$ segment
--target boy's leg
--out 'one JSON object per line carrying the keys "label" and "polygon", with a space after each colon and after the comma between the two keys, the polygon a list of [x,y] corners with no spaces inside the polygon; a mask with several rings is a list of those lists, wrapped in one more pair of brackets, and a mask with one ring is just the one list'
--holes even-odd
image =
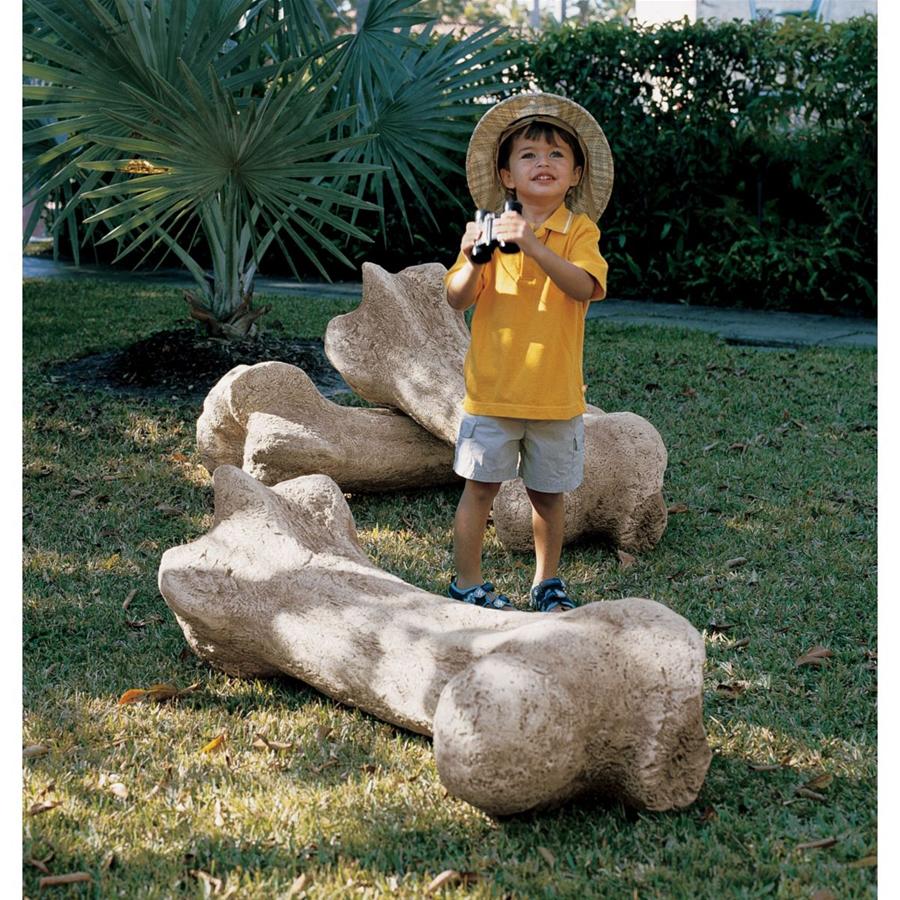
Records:
{"label": "boy's leg", "polygon": [[481,569],[482,545],[488,517],[494,499],[500,487],[501,482],[482,482],[467,480],[456,513],[454,523],[454,555],[457,587],[462,590],[483,584]]}
{"label": "boy's leg", "polygon": [[532,506],[532,520],[535,549],[535,559],[536,565],[533,585],[557,576],[564,535],[564,495],[560,493],[546,493],[527,488],[527,493]]}

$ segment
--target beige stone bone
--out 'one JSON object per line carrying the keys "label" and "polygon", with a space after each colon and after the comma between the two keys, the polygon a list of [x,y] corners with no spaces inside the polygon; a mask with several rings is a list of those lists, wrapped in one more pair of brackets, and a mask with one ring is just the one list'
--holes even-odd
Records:
{"label": "beige stone bone", "polygon": [[702,719],[704,646],[701,636],[685,619],[659,603],[639,598],[593,603],[556,615],[486,610],[427,593],[374,566],[358,546],[354,523],[340,488],[326,475],[305,476],[268,488],[237,468],[223,464],[214,472],[215,514],[211,531],[194,542],[166,551],[159,569],[159,587],[195,653],[218,668],[241,676],[269,676],[279,672],[300,679],[338,701],[357,706],[382,719],[432,737],[439,774],[449,792],[496,816],[552,806],[584,792],[612,797],[638,808],[665,810],[691,804],[700,789],[710,760]]}
{"label": "beige stone bone", "polygon": [[197,424],[197,443],[203,463],[211,473],[219,464],[237,465],[267,485],[306,474],[326,473],[348,491],[395,490],[450,483],[457,479],[452,470],[453,450],[404,415],[393,410],[344,407],[325,399],[303,370],[286,363],[273,361],[250,366],[239,366],[227,373],[210,391]]}
{"label": "beige stone bone", "polygon": [[[443,282],[445,266],[435,263],[411,267],[395,275],[372,263],[363,263],[363,302],[353,312],[331,319],[325,334],[325,352],[332,364],[357,393],[369,401],[402,410],[436,436],[451,444],[455,444],[465,391],[463,364],[470,337],[463,315],[446,304]],[[627,550],[640,551],[654,547],[666,529],[667,515],[661,489],[668,456],[657,430],[643,418],[627,411],[609,414],[590,404],[585,419],[585,477],[581,486],[566,498],[565,542],[596,534]],[[500,539],[508,549],[525,550],[532,544],[530,508],[521,480],[505,483],[494,505],[494,519]]]}

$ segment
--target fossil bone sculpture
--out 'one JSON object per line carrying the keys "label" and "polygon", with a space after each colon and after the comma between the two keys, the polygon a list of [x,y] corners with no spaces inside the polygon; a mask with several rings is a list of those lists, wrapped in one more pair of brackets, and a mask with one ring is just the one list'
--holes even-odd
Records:
{"label": "fossil bone sculpture", "polygon": [[[325,337],[325,354],[349,385],[366,400],[401,410],[451,446],[455,443],[465,392],[463,365],[470,336],[462,313],[446,304],[443,280],[446,268],[438,263],[412,266],[395,275],[372,263],[363,263],[363,301],[356,310],[330,320]],[[585,476],[582,485],[566,497],[565,542],[591,535],[601,535],[623,549],[641,551],[653,548],[663,534],[668,517],[661,490],[667,461],[666,449],[656,429],[643,418],[627,411],[611,414],[589,404],[585,418]],[[530,507],[520,479],[504,484],[494,504],[494,518],[499,538],[508,549],[526,550],[532,542]]]}
{"label": "fossil bone sculpture", "polygon": [[250,366],[236,366],[217,383],[207,397],[197,425],[197,442],[202,461],[211,473],[219,464],[237,465],[267,485],[302,475],[317,473],[329,475],[346,491],[379,491],[422,487],[459,481],[452,470],[453,450],[400,412],[393,410],[344,407],[325,399],[303,370],[285,363],[272,361]]}
{"label": "fossil bone sculpture", "polygon": [[702,718],[703,640],[685,619],[657,602],[635,598],[590,604],[553,616],[515,611],[504,614],[449,600],[412,586],[373,565],[359,547],[351,514],[338,484],[323,474],[300,477],[269,488],[234,466],[223,465],[214,471],[215,517],[209,534],[163,554],[158,586],[195,652],[214,666],[240,676],[292,675],[342,703],[358,706],[382,719],[432,737],[439,775],[448,792],[496,816],[553,806],[584,792],[607,796],[641,809],[664,810],[691,804],[701,787],[710,759]]}

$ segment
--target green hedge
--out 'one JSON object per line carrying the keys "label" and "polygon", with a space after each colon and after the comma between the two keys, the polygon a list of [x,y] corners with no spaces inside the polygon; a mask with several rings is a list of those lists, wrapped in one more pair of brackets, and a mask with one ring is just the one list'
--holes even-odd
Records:
{"label": "green hedge", "polygon": [[805,18],[785,22],[672,24],[654,29],[601,24],[582,29],[567,28],[544,36],[530,55],[533,78],[543,89],[563,93],[585,106],[600,121],[614,152],[617,176],[612,201],[601,223],[613,295],[677,298],[697,303],[818,311],[855,311],[873,315],[876,303],[876,21],[872,16],[825,26]]}

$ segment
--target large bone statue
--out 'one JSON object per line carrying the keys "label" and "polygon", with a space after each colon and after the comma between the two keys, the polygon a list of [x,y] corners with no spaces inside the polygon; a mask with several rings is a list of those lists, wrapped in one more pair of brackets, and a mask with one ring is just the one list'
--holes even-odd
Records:
{"label": "large bone statue", "polygon": [[237,465],[267,485],[306,474],[320,473],[329,475],[346,491],[377,491],[425,487],[459,480],[452,470],[453,450],[406,416],[394,410],[342,407],[324,398],[304,371],[287,363],[270,361],[251,366],[241,365],[231,370],[217,383],[207,397],[197,425],[197,442],[202,461],[211,473],[220,464]]}
{"label": "large bone statue", "polygon": [[[363,263],[363,299],[358,309],[330,320],[325,337],[325,354],[349,385],[365,400],[401,410],[448,444],[455,444],[465,391],[463,364],[470,336],[462,313],[454,310],[445,302],[444,266],[437,263],[414,266],[393,275],[373,263]],[[643,418],[628,412],[609,414],[590,404],[585,419],[585,481],[566,498],[565,542],[589,535],[601,535],[623,549],[641,551],[654,547],[666,529],[667,515],[661,489],[668,456],[657,430]],[[532,545],[530,507],[521,480],[506,483],[494,503],[494,519],[499,537],[508,549],[524,550]]]}
{"label": "large bone statue", "polygon": [[499,613],[429,594],[374,566],[360,549],[351,514],[339,486],[325,475],[303,476],[269,488],[234,466],[222,465],[214,472],[215,516],[211,531],[194,542],[166,551],[159,570],[159,587],[195,653],[218,668],[242,676],[269,676],[279,672],[298,678],[338,701],[357,706],[382,719],[433,737],[438,772],[448,792],[496,816],[552,806],[581,793],[600,794],[642,809],[663,810],[690,805],[702,784],[710,759],[702,718],[703,640],[683,617],[658,603],[637,598],[591,603],[564,614]]}

